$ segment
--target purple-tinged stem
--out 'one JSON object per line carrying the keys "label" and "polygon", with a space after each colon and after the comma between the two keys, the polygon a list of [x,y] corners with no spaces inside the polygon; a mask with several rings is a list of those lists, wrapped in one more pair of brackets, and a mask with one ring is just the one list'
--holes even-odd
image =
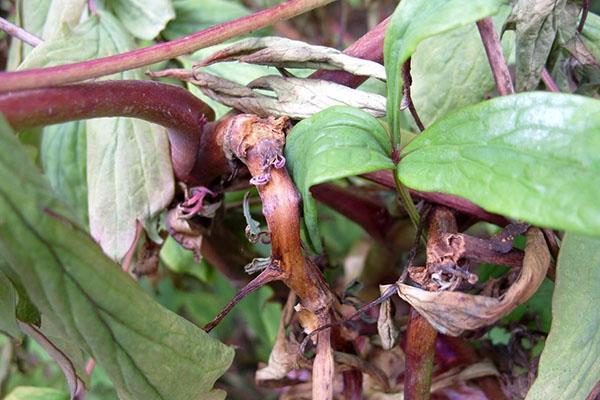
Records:
{"label": "purple-tinged stem", "polygon": [[[463,213],[474,216],[482,220],[493,223],[500,226],[504,226],[509,223],[506,218],[499,215],[490,213],[478,206],[465,199],[455,196],[447,194],[435,192],[421,192],[413,189],[409,189],[411,196],[433,203],[455,209]],[[396,188],[394,181],[393,172],[388,170],[383,170],[361,175],[362,177],[392,189]]]}
{"label": "purple-tinged stem", "polygon": [[542,70],[541,74],[541,78],[549,92],[555,92],[559,94],[560,90],[558,86],[553,79],[546,67],[545,66]]}
{"label": "purple-tinged stem", "polygon": [[4,31],[9,35],[22,41],[30,46],[34,47],[42,43],[42,39],[36,36],[16,25],[3,18],[0,17],[0,30]]}
{"label": "purple-tinged stem", "polygon": [[196,163],[205,122],[214,119],[214,112],[210,107],[186,90],[176,86],[149,81],[104,81],[58,87],[46,88],[0,94],[0,111],[15,130],[76,120],[103,117],[131,117],[146,120],[168,128],[174,171],[178,179],[194,184],[193,176],[196,169],[201,172],[200,162]]}
{"label": "purple-tinged stem", "polygon": [[412,77],[410,72],[411,68],[411,59],[409,58],[404,64],[402,69],[403,81],[404,79],[403,88],[403,95],[408,104],[408,108],[417,126],[421,132],[425,130],[425,127],[420,118],[418,114],[411,96]]}
{"label": "purple-tinged stem", "polygon": [[291,0],[286,2],[250,15],[220,24],[178,39],[135,50],[112,56],[81,62],[45,68],[41,68],[5,73],[0,73],[0,92],[29,89],[66,84],[108,75],[153,64],[157,62],[177,57],[224,41],[243,34],[265,27],[282,20],[288,19],[315,8],[328,4],[334,0]]}
{"label": "purple-tinged stem", "polygon": [[358,224],[362,227],[375,239],[384,244],[390,245],[388,234],[393,224],[393,220],[385,206],[370,198],[363,196],[334,184],[326,183],[311,187],[311,193],[315,199],[331,207],[340,213]]}
{"label": "purple-tinged stem", "polygon": [[582,32],[589,12],[590,4],[590,0],[584,0],[582,6],[582,13],[580,21],[577,30],[580,34]]}
{"label": "purple-tinged stem", "polygon": [[495,29],[493,21],[491,17],[487,17],[478,21],[477,25],[489,62],[496,85],[497,90],[500,95],[505,95],[514,94],[514,89],[509,70],[503,55],[502,46],[497,33]]}

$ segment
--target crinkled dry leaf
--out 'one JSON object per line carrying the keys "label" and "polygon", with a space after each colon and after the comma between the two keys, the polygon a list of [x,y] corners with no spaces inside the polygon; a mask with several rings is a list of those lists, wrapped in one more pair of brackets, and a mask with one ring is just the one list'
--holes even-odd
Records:
{"label": "crinkled dry leaf", "polygon": [[[457,383],[488,376],[498,376],[499,372],[491,361],[486,360],[471,365],[462,370],[456,368],[448,371],[433,378],[430,392],[434,392]],[[371,400],[403,400],[404,396],[403,392],[395,393],[390,393],[374,392],[370,394],[366,393],[366,399]]]}
{"label": "crinkled dry leaf", "polygon": [[527,244],[522,268],[518,278],[505,294],[498,298],[467,294],[459,292],[431,292],[403,284],[398,285],[398,295],[410,304],[434,326],[440,333],[456,336],[460,335],[464,330],[470,330],[490,325],[509,313],[516,307],[525,302],[536,292],[546,275],[547,270],[551,262],[551,257],[542,233],[538,228],[531,228],[527,233]]}
{"label": "crinkled dry leaf", "polygon": [[[396,326],[393,318],[391,300],[388,299],[382,303],[380,307],[377,325],[378,333],[381,339],[382,347],[386,350],[393,348],[397,342],[399,334],[399,330]],[[380,285],[380,293],[383,295],[391,285]]]}
{"label": "crinkled dry leaf", "polygon": [[242,40],[216,53],[200,62],[196,66],[204,66],[219,62],[236,60],[252,64],[267,65],[286,68],[306,68],[336,70],[343,70],[355,75],[375,77],[382,80],[386,80],[385,68],[379,63],[349,56],[336,49],[323,46],[312,45],[299,41],[278,37],[254,37]]}
{"label": "crinkled dry leaf", "polygon": [[[246,87],[225,79],[206,73],[198,71],[192,72],[184,70],[165,70],[151,75],[157,77],[169,76],[190,82],[196,86],[208,97],[223,104],[249,114],[255,114],[262,117],[273,116],[288,116],[294,119],[304,119],[332,106],[345,105],[360,109],[376,117],[385,116],[386,98],[379,95],[349,88],[345,86],[322,80],[291,78],[276,76],[264,76],[252,82]],[[264,94],[265,91],[274,93]]]}

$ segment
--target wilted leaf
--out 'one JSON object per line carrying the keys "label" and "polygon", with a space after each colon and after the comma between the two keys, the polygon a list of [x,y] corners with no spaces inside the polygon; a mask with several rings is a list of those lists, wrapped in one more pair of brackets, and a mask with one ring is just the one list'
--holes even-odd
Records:
{"label": "wilted leaf", "polygon": [[[431,393],[441,390],[447,387],[455,385],[459,383],[488,376],[498,376],[499,372],[492,362],[488,360],[486,360],[468,366],[464,369],[454,368],[432,378]],[[404,393],[384,393],[376,392],[367,396],[367,400],[404,400]],[[459,398],[467,400],[464,396]]]}
{"label": "wilted leaf", "polygon": [[170,0],[108,0],[108,5],[130,33],[138,38],[146,40],[154,39],[166,26],[169,21],[175,18],[175,12]]}
{"label": "wilted leaf", "polygon": [[[151,74],[157,77],[170,76],[190,82],[197,87],[207,96],[218,102],[248,114],[255,114],[262,117],[275,116],[287,116],[294,119],[302,119],[307,118],[329,107],[345,105],[365,111],[374,116],[383,116],[385,112],[385,98],[379,95],[352,89],[342,85],[322,80],[291,78],[276,76],[263,76],[253,81],[246,86],[199,71],[191,72],[184,70],[167,70]],[[265,90],[273,94],[263,94]]]}
{"label": "wilted leaf", "polygon": [[507,23],[508,26],[515,25],[516,35],[516,88],[518,92],[531,90],[536,88],[540,80],[541,72],[546,62],[557,33],[559,14],[566,4],[566,0],[519,0],[515,5]]}
{"label": "wilted leaf", "polygon": [[[212,75],[223,78],[244,86],[253,81],[263,76],[272,74],[276,72],[275,68],[236,62],[224,62],[217,65],[212,65],[200,68],[202,72],[210,73]],[[227,46],[226,44],[222,44],[199,50],[189,57],[181,57],[180,59],[185,69],[191,70],[196,62]],[[187,86],[190,91],[208,104],[214,110],[217,119],[229,112],[230,108],[214,100],[207,96],[191,83],[188,82]]]}
{"label": "wilted leaf", "polygon": [[174,0],[172,1],[176,16],[174,20],[170,21],[162,34],[166,39],[171,40],[185,36],[200,30],[205,29],[213,25],[244,16],[250,13],[248,9],[236,1],[226,0]]}
{"label": "wilted leaf", "polygon": [[600,101],[573,95],[542,93],[525,93],[494,99],[450,113],[431,126],[403,149],[397,173],[403,184],[417,190],[448,193],[465,198],[489,211],[519,219],[538,225],[600,235],[600,214],[597,200],[600,196],[600,135]]}
{"label": "wilted leaf", "polygon": [[[485,96],[493,91],[495,86],[488,60],[484,50],[480,35],[474,23],[463,27],[456,28],[443,34],[434,36],[423,41],[418,47],[411,58],[411,74],[412,78],[411,95],[414,104],[419,116],[426,127],[448,112],[458,108],[484,100]],[[505,34],[502,41],[506,59],[514,49],[514,34]],[[509,7],[503,7],[501,12],[494,17],[495,27],[501,27]]]}
{"label": "wilted leaf", "polygon": [[67,123],[48,126],[44,130],[40,147],[42,164],[44,171],[56,193],[77,212],[78,220],[84,226],[88,226],[88,202],[86,165],[87,161],[86,133],[85,128],[86,123],[82,121],[75,121]]}
{"label": "wilted leaf", "polygon": [[[130,247],[135,235],[136,221],[142,222],[153,237],[153,218],[170,203],[174,193],[174,184],[168,139],[165,128],[145,121],[127,118],[101,118],[87,121],[87,172],[89,221],[91,234],[101,245],[106,254],[119,261]],[[65,29],[54,38],[45,42],[33,51],[21,67],[26,68],[55,65],[111,55],[133,49],[135,45],[120,23],[108,13],[99,12],[97,16],[92,17],[72,30]],[[139,69],[109,76],[113,79],[142,79]]]}
{"label": "wilted leaf", "polygon": [[545,277],[548,268],[551,262],[551,258],[542,232],[536,228],[531,228],[527,233],[527,243],[522,268],[517,279],[500,298],[496,298],[449,291],[432,292],[404,284],[398,284],[398,290],[399,296],[410,304],[433,326],[441,333],[456,336],[460,335],[465,330],[471,330],[490,325],[509,313],[517,306],[527,301],[538,289]]}
{"label": "wilted leaf", "polygon": [[285,155],[295,183],[299,189],[303,199],[304,215],[304,223],[308,233],[309,242],[316,251],[320,252],[322,248],[317,225],[317,216],[314,199],[310,193],[311,186],[331,180],[394,167],[393,163],[389,157],[391,151],[388,134],[382,124],[367,113],[348,107],[331,107],[297,124],[288,136],[285,149]]}
{"label": "wilted leaf", "polygon": [[171,400],[199,398],[211,390],[213,383],[231,364],[233,352],[184,319],[166,310],[153,301],[131,278],[121,272],[119,266],[109,260],[83,230],[74,221],[74,215],[53,193],[46,179],[40,175],[5,122],[0,122],[0,252],[9,262],[10,271],[26,284],[27,293],[45,318],[49,319],[70,341],[92,356],[107,372],[122,399],[167,399]]}
{"label": "wilted leaf", "polygon": [[[21,333],[17,325],[16,311],[17,303],[17,293],[11,282],[2,271],[7,266],[0,267],[0,331],[1,331],[15,338],[21,336]],[[5,264],[5,260],[0,256],[0,263]]]}
{"label": "wilted leaf", "polygon": [[[380,306],[377,324],[377,328],[382,344],[382,348],[385,350],[389,350],[395,346],[400,332],[394,321],[394,315],[392,311],[392,306],[391,301],[388,297]],[[380,292],[382,297],[390,286],[391,285],[380,285]]]}
{"label": "wilted leaf", "polygon": [[338,50],[329,47],[312,45],[299,41],[278,37],[253,37],[242,40],[215,53],[200,62],[196,66],[204,66],[224,61],[236,60],[245,63],[273,66],[285,68],[306,68],[336,70],[343,70],[355,75],[375,77],[382,80],[386,79],[385,68],[378,63],[371,61],[349,56]]}
{"label": "wilted leaf", "polygon": [[420,42],[427,38],[476,21],[480,19],[497,13],[504,1],[499,0],[472,0],[467,2],[460,0],[403,0],[397,7],[393,15],[386,33],[384,48],[385,67],[387,74],[388,91],[387,116],[392,133],[392,138],[394,145],[400,143],[400,111],[403,92],[402,66],[415,50]]}
{"label": "wilted leaf", "polygon": [[548,399],[585,399],[600,378],[600,365],[597,361],[600,357],[600,337],[598,333],[600,326],[600,314],[597,307],[600,296],[600,240],[567,232],[562,243],[558,259],[555,288],[552,304],[552,324],[540,360],[537,378],[527,396],[527,400]]}
{"label": "wilted leaf", "polygon": [[14,389],[9,395],[3,399],[6,400],[69,400],[69,395],[62,391],[55,389],[51,388],[37,387],[19,386]]}

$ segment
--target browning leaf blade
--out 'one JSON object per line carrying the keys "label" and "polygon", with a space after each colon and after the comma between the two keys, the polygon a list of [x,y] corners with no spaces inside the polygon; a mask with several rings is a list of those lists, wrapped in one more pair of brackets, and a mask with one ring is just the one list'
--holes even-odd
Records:
{"label": "browning leaf blade", "polygon": [[600,195],[600,101],[575,95],[534,92],[498,98],[458,110],[444,116],[404,148],[397,172],[402,183],[411,188],[424,191],[449,193],[465,198],[489,211],[542,226],[600,236],[600,216],[598,199]]}
{"label": "browning leaf blade", "polygon": [[6,123],[0,120],[0,254],[7,259],[11,275],[17,276],[35,305],[66,339],[94,358],[106,371],[122,399],[179,400],[209,397],[214,382],[229,366],[233,357],[233,351],[182,318],[160,306],[114,263],[107,258],[93,241],[75,221],[75,216],[53,193],[47,181],[37,170]]}
{"label": "browning leaf blade", "polygon": [[398,290],[399,296],[413,306],[433,326],[441,333],[453,336],[458,336],[465,330],[471,330],[490,325],[507,315],[517,306],[526,302],[538,289],[545,277],[548,268],[551,262],[551,258],[542,232],[536,228],[531,228],[527,233],[527,243],[523,265],[518,278],[501,298],[497,298],[450,291],[432,292],[404,284],[398,284]]}
{"label": "browning leaf blade", "polygon": [[295,184],[299,189],[303,199],[304,215],[304,222],[310,242],[314,250],[321,253],[322,247],[317,225],[317,215],[315,202],[310,193],[310,187],[319,183],[379,170],[393,168],[394,164],[389,157],[391,149],[387,132],[379,121],[367,113],[350,107],[336,106],[324,110],[297,124],[287,138],[285,153]]}
{"label": "browning leaf blade", "polygon": [[555,287],[552,303],[552,324],[540,360],[537,378],[527,395],[526,400],[549,399],[563,400],[570,399],[586,399],[600,376],[600,365],[597,361],[600,357],[600,315],[597,308],[600,297],[600,239],[568,232],[564,237],[558,259]]}
{"label": "browning leaf blade", "polygon": [[433,1],[419,0],[402,0],[395,10],[386,33],[384,44],[384,56],[388,91],[387,114],[394,144],[400,143],[400,112],[403,93],[402,66],[416,49],[420,42],[425,39],[474,22],[480,19],[497,13],[504,2],[500,0],[472,0],[467,2],[460,0],[437,0]]}

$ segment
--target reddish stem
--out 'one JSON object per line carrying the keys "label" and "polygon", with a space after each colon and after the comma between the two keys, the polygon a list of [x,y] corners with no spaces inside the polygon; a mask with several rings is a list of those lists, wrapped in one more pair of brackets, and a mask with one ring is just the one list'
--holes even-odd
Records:
{"label": "reddish stem", "polygon": [[487,17],[477,22],[477,26],[487,55],[492,72],[496,85],[497,90],[500,95],[507,95],[515,93],[509,70],[503,55],[502,46],[497,33],[495,29],[493,21],[491,17]]}
{"label": "reddish stem", "polygon": [[[409,189],[411,196],[417,198],[458,210],[463,213],[477,217],[479,219],[501,226],[508,224],[508,220],[504,217],[499,215],[490,213],[478,206],[465,199],[460,198],[452,195],[435,192],[422,192]],[[371,173],[360,175],[364,178],[380,184],[391,189],[396,189],[392,171],[386,170],[382,170]]]}
{"label": "reddish stem", "polygon": [[437,332],[420,314],[413,309],[410,309],[409,318],[406,336],[406,349],[405,347],[406,361],[405,381],[404,390],[404,398],[408,400],[426,400],[430,398],[431,377],[435,352],[435,344]]}
{"label": "reddish stem", "polygon": [[33,47],[34,47],[42,43],[42,39],[34,35],[18,26],[13,24],[7,20],[0,17],[0,30],[4,31],[9,35],[16,38]]}
{"label": "reddish stem", "polygon": [[133,117],[153,122],[168,128],[174,170],[178,179],[194,183],[193,173],[203,171],[206,160],[200,160],[203,165],[196,161],[205,120],[214,118],[214,113],[210,107],[186,90],[176,86],[147,81],[103,81],[50,88],[46,88],[0,94],[0,111],[15,130],[76,120],[103,117]]}
{"label": "reddish stem", "polygon": [[402,69],[403,81],[403,95],[408,104],[408,108],[418,128],[421,132],[425,130],[425,127],[420,118],[418,114],[414,104],[412,100],[411,93],[412,77],[410,72],[411,68],[411,59],[409,58],[404,64]]}
{"label": "reddish stem", "polygon": [[361,226],[369,234],[375,239],[385,244],[390,244],[387,235],[393,224],[393,220],[386,208],[381,204],[374,200],[357,194],[356,193],[333,184],[321,184],[311,188],[311,192],[315,199],[327,205]]}
{"label": "reddish stem", "polygon": [[268,26],[276,22],[290,18],[315,8],[328,4],[331,0],[291,0],[259,12],[214,26],[179,39],[162,43],[116,55],[77,63],[5,73],[0,73],[0,92],[37,88],[48,86],[53,86],[95,78],[145,66],[193,52],[199,49],[214,45],[237,36]]}
{"label": "reddish stem", "polygon": [[553,79],[546,67],[545,66],[542,70],[541,74],[541,78],[548,91],[553,92],[559,93],[560,89]]}
{"label": "reddish stem", "polygon": [[580,34],[582,32],[589,12],[590,4],[590,0],[583,0],[582,10],[582,14],[577,30]]}

